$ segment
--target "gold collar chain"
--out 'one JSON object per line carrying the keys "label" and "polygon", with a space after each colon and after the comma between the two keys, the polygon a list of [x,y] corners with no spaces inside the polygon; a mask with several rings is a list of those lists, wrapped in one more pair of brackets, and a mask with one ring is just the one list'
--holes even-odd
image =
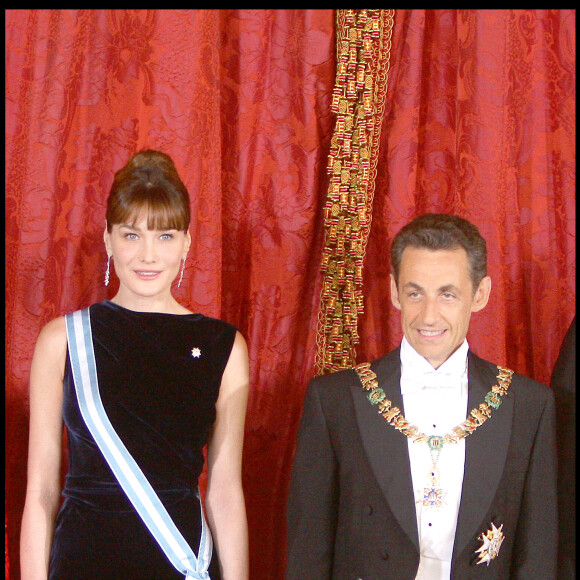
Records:
{"label": "gold collar chain", "polygon": [[486,395],[483,403],[471,411],[467,419],[452,429],[451,433],[441,436],[434,435],[429,436],[419,431],[418,427],[409,423],[405,418],[398,407],[394,406],[379,386],[376,374],[370,367],[370,363],[366,362],[356,366],[354,370],[358,373],[363,389],[369,392],[367,397],[373,405],[378,405],[378,412],[391,425],[416,443],[427,443],[431,451],[440,450],[445,443],[457,443],[471,434],[491,416],[493,409],[497,409],[501,403],[501,397],[506,394],[511,382],[513,371],[503,367],[497,366],[499,371],[497,377],[498,384],[493,386]]}

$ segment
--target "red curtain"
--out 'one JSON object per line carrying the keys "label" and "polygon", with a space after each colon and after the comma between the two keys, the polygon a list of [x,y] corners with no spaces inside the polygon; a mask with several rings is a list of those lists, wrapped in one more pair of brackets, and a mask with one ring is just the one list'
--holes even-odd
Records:
{"label": "red curtain", "polygon": [[373,218],[364,276],[367,309],[361,322],[361,360],[373,358],[400,341],[398,312],[389,306],[389,271],[384,246],[409,219],[428,211],[456,213],[476,224],[488,243],[488,271],[492,279],[492,293],[487,309],[473,316],[468,339],[473,350],[482,356],[548,384],[562,339],[575,310],[575,10],[396,10],[389,82],[379,158]]}
{"label": "red curtain", "polygon": [[[106,198],[114,173],[137,148],[159,148],[173,156],[192,196],[193,244],[183,283],[175,295],[189,308],[237,325],[249,341],[252,386],[246,426],[244,478],[249,520],[252,579],[282,579],[285,565],[285,501],[304,389],[313,373],[320,283],[319,262],[323,242],[322,211],[327,188],[326,164],[334,118],[329,111],[335,64],[335,13],[329,10],[6,10],[6,578],[19,578],[18,539],[26,476],[29,365],[39,328],[56,316],[114,295],[117,284],[104,288],[105,253],[102,244]],[[386,352],[400,340],[398,317],[389,300],[386,249],[396,230],[423,211],[450,211],[475,221],[487,240],[493,288],[490,305],[473,319],[470,342],[477,353],[546,383],[575,307],[575,15],[573,10],[397,10],[373,215],[364,272],[365,312],[360,324],[359,362]]]}

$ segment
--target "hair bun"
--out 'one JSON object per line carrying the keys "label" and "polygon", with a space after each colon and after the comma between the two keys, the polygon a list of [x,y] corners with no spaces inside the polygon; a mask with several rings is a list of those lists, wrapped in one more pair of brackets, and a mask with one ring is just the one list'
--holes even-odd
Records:
{"label": "hair bun", "polygon": [[147,170],[151,170],[152,168],[157,167],[163,170],[173,172],[177,172],[176,166],[170,157],[166,154],[159,151],[148,149],[136,153],[131,159],[128,166],[134,169],[146,168]]}
{"label": "hair bun", "polygon": [[117,171],[108,197],[106,219],[109,232],[114,224],[130,223],[145,213],[147,217],[147,228],[152,229],[175,229],[186,232],[190,222],[190,198],[186,187],[179,175],[173,160],[166,154],[156,150],[146,149],[133,155],[124,167]]}

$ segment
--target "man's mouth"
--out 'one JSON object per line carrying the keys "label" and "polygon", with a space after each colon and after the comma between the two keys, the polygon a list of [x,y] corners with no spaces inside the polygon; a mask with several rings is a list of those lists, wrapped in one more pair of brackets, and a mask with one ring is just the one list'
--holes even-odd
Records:
{"label": "man's mouth", "polygon": [[418,331],[421,335],[429,337],[436,336],[443,334],[443,333],[447,331],[445,329],[441,330],[436,330],[432,331],[424,330],[419,329]]}

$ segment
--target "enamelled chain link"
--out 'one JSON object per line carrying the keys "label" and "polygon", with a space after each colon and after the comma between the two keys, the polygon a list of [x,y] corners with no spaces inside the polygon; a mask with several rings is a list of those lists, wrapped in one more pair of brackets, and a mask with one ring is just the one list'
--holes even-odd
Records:
{"label": "enamelled chain link", "polygon": [[443,436],[433,435],[429,436],[421,432],[418,427],[408,422],[403,415],[400,409],[392,404],[378,384],[377,376],[370,367],[370,363],[366,362],[356,366],[355,370],[358,374],[364,390],[368,391],[368,399],[374,405],[378,405],[378,413],[391,425],[416,443],[428,443],[430,450],[441,449],[445,443],[457,443],[471,434],[491,416],[493,411],[501,405],[501,398],[507,393],[512,379],[513,371],[504,367],[497,366],[499,372],[496,378],[498,382],[486,395],[483,403],[471,410],[466,420],[453,428],[451,432]]}

